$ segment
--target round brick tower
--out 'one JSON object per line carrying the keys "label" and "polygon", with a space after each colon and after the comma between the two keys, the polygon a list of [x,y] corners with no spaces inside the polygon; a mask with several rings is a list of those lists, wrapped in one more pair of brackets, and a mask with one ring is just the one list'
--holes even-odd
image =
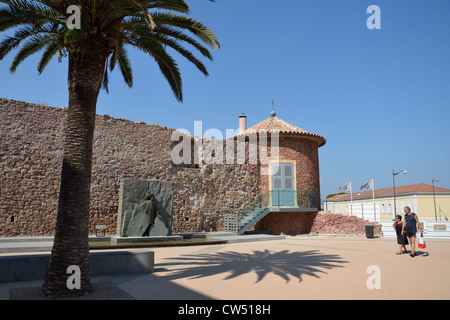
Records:
{"label": "round brick tower", "polygon": [[[290,234],[309,233],[314,219],[320,208],[320,189],[318,148],[325,145],[326,141],[323,136],[303,130],[277,117],[273,110],[270,117],[240,133],[249,136],[256,134],[260,138],[267,133],[267,154],[270,158],[266,161],[260,158],[261,176],[261,194],[267,194],[270,202],[270,212],[256,224],[255,229],[267,231],[273,234]],[[278,155],[271,139],[275,142],[278,136]],[[261,139],[258,139],[260,148],[265,148],[261,144]]]}

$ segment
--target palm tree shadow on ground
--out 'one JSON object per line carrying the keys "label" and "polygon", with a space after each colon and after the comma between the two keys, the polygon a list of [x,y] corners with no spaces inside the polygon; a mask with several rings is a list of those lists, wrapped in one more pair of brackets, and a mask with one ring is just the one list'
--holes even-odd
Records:
{"label": "palm tree shadow on ground", "polygon": [[197,279],[223,273],[229,273],[223,280],[233,279],[248,273],[255,272],[257,276],[255,283],[260,282],[267,274],[272,273],[289,282],[291,277],[298,278],[301,283],[303,275],[307,275],[319,278],[319,274],[328,274],[324,270],[343,267],[343,264],[348,262],[341,259],[340,255],[330,254],[323,254],[318,250],[314,250],[298,252],[290,252],[287,250],[276,252],[267,250],[261,251],[254,250],[252,253],[241,253],[228,251],[211,254],[190,255],[186,255],[176,258],[165,259],[172,262],[158,264],[157,267],[172,266],[176,268],[171,268],[167,277],[174,279],[184,278]]}

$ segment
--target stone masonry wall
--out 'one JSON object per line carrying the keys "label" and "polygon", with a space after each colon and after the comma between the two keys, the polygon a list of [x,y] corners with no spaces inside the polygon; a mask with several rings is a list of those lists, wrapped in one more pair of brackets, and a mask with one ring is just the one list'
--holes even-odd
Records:
{"label": "stone masonry wall", "polygon": [[[90,233],[95,234],[95,224],[108,224],[107,234],[115,234],[117,217],[120,180],[124,178],[137,179],[160,179],[174,182],[174,233],[223,230],[222,218],[224,213],[236,212],[260,193],[260,175],[258,166],[246,164],[236,165],[203,165],[196,169],[172,164],[170,152],[174,144],[171,140],[172,129],[156,125],[97,115],[94,136],[94,148],[91,193]],[[7,99],[0,99],[0,236],[22,236],[53,235],[56,219],[63,149],[66,109],[51,107]]]}
{"label": "stone masonry wall", "polygon": [[271,212],[260,221],[258,223],[255,228],[255,229],[263,231],[268,231],[269,233],[278,235],[283,234],[293,235],[298,234],[307,234],[311,232],[311,228],[313,224],[314,219],[316,218],[317,212]]}
{"label": "stone masonry wall", "polygon": [[350,235],[357,235],[361,236],[365,235],[365,224],[374,224],[374,236],[378,236],[382,237],[381,224],[362,219],[355,216],[347,216],[342,214],[338,214],[326,212],[319,212],[315,218],[310,231],[313,234],[327,234]]}
{"label": "stone masonry wall", "polygon": [[62,159],[62,134],[65,124],[65,110],[12,100],[0,99],[0,236],[41,235],[50,234],[56,223],[55,214],[58,202],[60,174]]}
{"label": "stone masonry wall", "polygon": [[[309,138],[294,136],[286,136],[280,135],[279,144],[279,157],[280,161],[295,161],[296,165],[296,187],[295,185],[296,190],[309,191],[315,191],[317,194],[317,203],[320,203],[320,188],[319,165],[318,146],[317,141],[307,139]],[[263,192],[270,190],[270,176],[268,175],[261,177],[262,188]],[[269,154],[271,154],[270,146],[268,143]],[[267,169],[267,165],[262,167]]]}

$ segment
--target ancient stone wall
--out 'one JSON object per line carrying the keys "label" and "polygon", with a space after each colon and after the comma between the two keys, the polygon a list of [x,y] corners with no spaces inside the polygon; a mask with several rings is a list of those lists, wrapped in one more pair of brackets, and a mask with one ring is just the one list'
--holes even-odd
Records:
{"label": "ancient stone wall", "polygon": [[56,222],[55,215],[59,190],[62,153],[63,130],[65,126],[65,109],[51,108],[34,104],[4,99],[0,99],[0,236],[39,235],[49,234],[54,227]]}
{"label": "ancient stone wall", "polygon": [[367,220],[362,219],[355,216],[351,216],[326,212],[319,212],[315,218],[310,231],[313,234],[326,234],[349,235],[357,235],[361,236],[365,235],[365,224],[374,224],[374,236],[382,236],[381,225],[375,222],[370,222]]}
{"label": "ancient stone wall", "polygon": [[[251,164],[227,165],[212,164],[189,167],[172,164],[171,151],[174,144],[171,140],[173,129],[155,125],[98,115],[94,135],[94,146],[91,193],[90,234],[95,234],[95,224],[107,224],[107,234],[115,234],[118,206],[120,180],[124,178],[135,179],[157,179],[174,182],[174,233],[223,230],[223,214],[237,211],[261,193],[259,167]],[[55,227],[57,210],[63,149],[66,109],[51,107],[7,99],[0,99],[0,236],[19,236],[52,235]]]}

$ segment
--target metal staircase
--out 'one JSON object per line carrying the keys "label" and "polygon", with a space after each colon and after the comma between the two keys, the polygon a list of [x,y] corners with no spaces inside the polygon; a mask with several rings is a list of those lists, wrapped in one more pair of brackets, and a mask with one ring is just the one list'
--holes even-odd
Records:
{"label": "metal staircase", "polygon": [[242,234],[247,230],[254,225],[270,212],[270,208],[255,208],[255,209],[251,211],[245,216],[240,220],[239,220],[237,225],[238,229],[237,233],[240,235]]}
{"label": "metal staircase", "polygon": [[317,211],[317,193],[312,191],[280,190],[271,190],[261,195],[247,205],[240,211],[236,214],[224,214],[224,230],[241,235],[246,231],[271,212],[282,211],[296,212]]}

